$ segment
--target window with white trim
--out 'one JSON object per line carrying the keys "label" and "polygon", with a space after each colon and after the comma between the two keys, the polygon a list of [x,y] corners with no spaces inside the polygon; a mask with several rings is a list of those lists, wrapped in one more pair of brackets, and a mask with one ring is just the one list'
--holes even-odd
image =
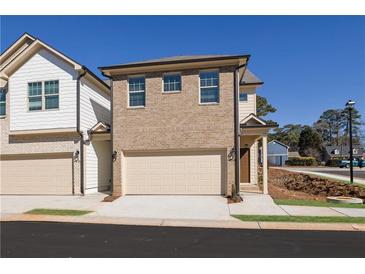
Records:
{"label": "window with white trim", "polygon": [[32,83],[28,83],[28,107],[29,111],[43,110],[42,109],[42,82],[30,82]]}
{"label": "window with white trim", "polygon": [[5,116],[6,114],[6,89],[4,88],[0,88],[0,116]]}
{"label": "window with white trim", "polygon": [[58,109],[59,107],[59,80],[49,80],[51,81],[39,82],[34,82],[28,83],[28,110],[31,111]]}
{"label": "window with white trim", "polygon": [[59,107],[59,81],[57,80],[53,80],[51,81],[45,81],[44,86],[45,107],[45,109],[58,109]]}
{"label": "window with white trim", "polygon": [[204,71],[200,72],[200,103],[203,104],[215,103],[219,103],[219,75],[218,71]]}
{"label": "window with white trim", "polygon": [[248,97],[247,93],[243,92],[240,92],[239,95],[239,101],[242,102],[247,102],[248,98]]}
{"label": "window with white trim", "polygon": [[143,76],[136,76],[134,77],[129,77],[128,81],[129,87],[129,107],[144,107],[145,105],[145,77]]}
{"label": "window with white trim", "polygon": [[173,92],[177,92],[181,91],[181,75],[178,73],[168,73],[170,74],[165,74],[163,77],[164,90],[162,90],[166,93]]}

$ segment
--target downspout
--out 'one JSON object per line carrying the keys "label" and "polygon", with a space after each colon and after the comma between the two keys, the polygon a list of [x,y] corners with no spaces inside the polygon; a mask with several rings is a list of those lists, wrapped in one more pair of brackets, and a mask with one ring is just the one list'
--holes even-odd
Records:
{"label": "downspout", "polygon": [[[110,126],[111,146],[111,155],[115,154],[114,153],[113,140],[113,81],[112,77],[107,75],[103,72],[101,72],[103,76],[109,79],[110,79],[110,111],[111,115]],[[111,192],[113,196],[113,171],[114,169],[113,160],[112,158],[111,169]]]}
{"label": "downspout", "polygon": [[239,80],[239,69],[243,68],[244,66],[244,70],[242,75],[244,75],[247,68],[248,60],[249,62],[249,57],[247,57],[245,64],[237,66],[234,70],[234,140],[235,162],[235,179],[236,193],[233,193],[234,196],[239,196],[240,190],[240,170],[239,172],[240,166],[240,132],[239,111],[239,85],[240,87]]}
{"label": "downspout", "polygon": [[83,133],[80,128],[81,120],[80,122],[81,115],[80,104],[81,106],[80,94],[81,96],[80,89],[80,81],[82,77],[86,74],[86,71],[83,67],[83,72],[78,74],[77,81],[77,118],[76,120],[77,126],[76,130],[80,137],[80,153],[79,157],[80,161],[80,186],[82,195],[85,195],[84,170],[84,138]]}

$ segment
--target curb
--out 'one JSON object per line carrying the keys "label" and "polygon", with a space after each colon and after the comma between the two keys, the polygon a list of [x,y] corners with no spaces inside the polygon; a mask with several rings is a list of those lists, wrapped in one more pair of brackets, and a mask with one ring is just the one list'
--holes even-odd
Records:
{"label": "curb", "polygon": [[21,214],[13,214],[11,215],[1,215],[1,222],[55,222],[95,224],[133,225],[140,226],[180,227],[209,228],[240,229],[280,230],[304,230],[337,231],[365,231],[365,224],[335,223],[305,223],[283,222],[244,222],[237,219],[227,220],[199,220],[177,219],[163,219],[141,218],[120,218],[112,217],[90,216],[59,216],[43,215]]}

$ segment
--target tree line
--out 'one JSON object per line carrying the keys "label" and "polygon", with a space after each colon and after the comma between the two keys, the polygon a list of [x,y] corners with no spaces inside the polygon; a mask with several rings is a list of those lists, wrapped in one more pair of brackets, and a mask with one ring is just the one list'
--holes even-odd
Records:
{"label": "tree line", "polygon": [[[269,140],[277,140],[289,146],[289,151],[298,151],[301,156],[311,156],[320,159],[322,152],[323,146],[334,145],[347,145],[349,142],[349,113],[347,109],[328,109],[321,114],[318,120],[311,125],[295,124],[287,124],[277,128],[273,129],[269,135]],[[361,128],[365,123],[361,121],[361,115],[355,107],[352,111],[353,145],[361,145],[361,138],[364,133]],[[276,108],[271,105],[264,97],[257,95],[257,115],[261,117],[276,112]]]}

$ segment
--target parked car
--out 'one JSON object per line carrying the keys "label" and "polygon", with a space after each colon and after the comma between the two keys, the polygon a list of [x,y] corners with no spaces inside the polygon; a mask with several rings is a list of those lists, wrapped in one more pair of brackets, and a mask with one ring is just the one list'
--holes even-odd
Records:
{"label": "parked car", "polygon": [[[355,159],[352,161],[353,167],[365,167],[365,161],[361,159]],[[342,168],[349,168],[350,166],[350,160],[341,160],[339,164],[339,167]]]}

